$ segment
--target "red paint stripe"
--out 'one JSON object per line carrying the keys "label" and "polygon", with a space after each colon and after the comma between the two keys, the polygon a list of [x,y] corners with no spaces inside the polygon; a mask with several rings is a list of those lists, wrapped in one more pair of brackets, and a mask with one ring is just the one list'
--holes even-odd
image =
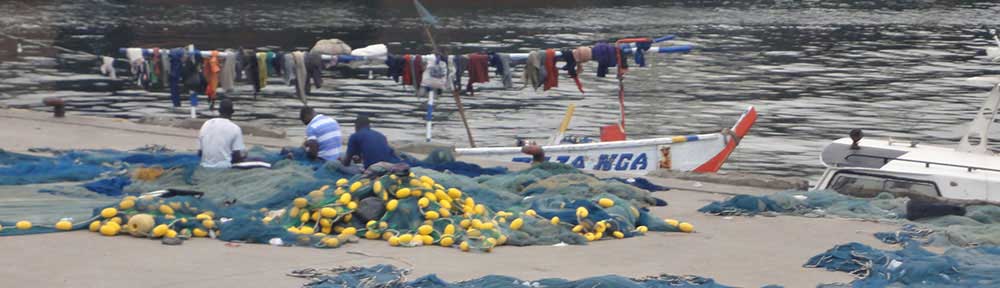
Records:
{"label": "red paint stripe", "polygon": [[[693,172],[703,173],[710,172],[717,172],[735,149],[738,144],[737,139],[730,139],[723,150],[718,154],[705,163],[693,170]],[[757,113],[754,107],[751,106],[732,129],[736,135],[740,138],[747,134],[757,119]]]}

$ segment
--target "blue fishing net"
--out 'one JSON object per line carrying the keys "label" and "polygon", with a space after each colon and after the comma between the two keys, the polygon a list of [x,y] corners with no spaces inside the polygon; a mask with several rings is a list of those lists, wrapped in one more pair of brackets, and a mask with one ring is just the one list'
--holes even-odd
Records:
{"label": "blue fishing net", "polygon": [[825,287],[852,287],[859,288],[897,286],[914,287],[997,287],[1000,283],[1000,247],[992,246],[969,248],[953,248],[940,255],[925,250],[918,245],[904,245],[903,249],[892,251],[876,249],[860,243],[854,242],[837,246],[808,260],[804,266],[850,273],[860,278],[847,285],[829,285]]}
{"label": "blue fishing net", "polygon": [[723,288],[732,287],[716,283],[713,279],[694,276],[684,276],[662,275],[637,279],[631,279],[615,275],[591,277],[572,281],[564,279],[552,278],[529,281],[522,280],[508,276],[490,275],[470,280],[451,283],[441,279],[433,274],[424,276],[408,281],[406,277],[408,271],[397,268],[391,265],[376,265],[369,267],[355,267],[344,269],[332,275],[323,275],[304,286],[314,288],[345,288],[350,287],[373,288],[418,287],[431,288],[530,287],[624,287],[647,288]]}
{"label": "blue fishing net", "polygon": [[[209,169],[198,166],[198,158],[192,154],[138,151],[124,152],[106,150],[57,152],[53,159],[72,159],[74,169],[81,165],[108,167],[106,174],[84,186],[55,184],[37,188],[50,196],[31,197],[23,191],[34,186],[11,186],[15,192],[0,197],[52,198],[33,207],[0,216],[35,221],[30,229],[0,229],[0,235],[15,235],[62,230],[87,229],[109,236],[124,234],[150,238],[185,238],[214,237],[220,240],[332,248],[364,238],[387,241],[390,245],[408,247],[434,245],[484,252],[505,244],[518,245],[583,244],[592,241],[640,236],[649,231],[691,232],[693,228],[689,223],[652,217],[647,207],[666,204],[663,200],[651,196],[651,192],[619,181],[599,179],[564,164],[546,163],[521,171],[498,174],[468,163],[454,162],[449,154],[434,154],[434,163],[466,168],[480,177],[469,177],[449,169],[438,170],[404,165],[375,165],[363,174],[357,174],[337,162],[318,162],[305,159],[298,149],[279,152],[251,148],[251,157],[270,161],[271,168],[245,169]],[[9,161],[43,161],[32,157],[8,154]],[[59,213],[76,213],[64,220]],[[99,207],[87,214],[79,213],[93,207]],[[111,198],[106,195],[129,195],[122,198]]]}
{"label": "blue fishing net", "polygon": [[85,188],[96,193],[109,196],[120,196],[125,193],[122,190],[132,182],[129,176],[119,176],[110,178],[102,179],[83,184]]}
{"label": "blue fishing net", "polygon": [[911,221],[906,219],[910,207],[908,198],[898,198],[884,192],[873,198],[858,198],[826,190],[805,192],[797,191],[786,191],[764,196],[738,195],[724,201],[715,201],[699,209],[700,212],[716,215],[754,215],[762,213],[777,213],[813,217],[830,216],[855,219],[896,222],[913,225],[912,229],[878,235],[886,241],[892,243],[901,243],[908,239],[915,239],[924,244],[939,246],[957,246],[1000,245],[1000,207],[993,205],[973,205],[964,207],[965,215],[951,215],[923,218]]}
{"label": "blue fishing net", "polygon": [[475,164],[457,161],[449,151],[442,149],[435,149],[423,160],[419,160],[407,154],[402,154],[402,161],[413,167],[418,167],[470,177],[476,177],[484,175],[496,175],[508,173],[508,169],[504,167],[497,167],[485,168]]}

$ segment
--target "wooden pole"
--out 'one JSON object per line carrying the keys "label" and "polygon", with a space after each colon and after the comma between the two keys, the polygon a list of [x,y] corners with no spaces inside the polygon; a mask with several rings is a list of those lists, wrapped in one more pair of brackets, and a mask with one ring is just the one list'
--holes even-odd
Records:
{"label": "wooden pole", "polygon": [[[464,127],[467,133],[468,140],[472,148],[476,148],[476,145],[464,112],[464,108],[462,104],[460,96],[458,91],[452,88],[452,93],[459,111]],[[426,35],[431,43],[434,53],[440,55],[444,55],[438,48],[431,32],[429,26],[424,26]]]}

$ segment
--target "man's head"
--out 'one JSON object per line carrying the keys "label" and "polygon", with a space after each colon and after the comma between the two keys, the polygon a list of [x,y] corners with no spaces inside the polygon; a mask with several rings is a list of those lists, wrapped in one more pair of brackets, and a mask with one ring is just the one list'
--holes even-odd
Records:
{"label": "man's head", "polygon": [[355,121],[355,126],[356,130],[357,130],[370,127],[370,120],[368,116],[364,114],[359,114],[356,120]]}
{"label": "man's head", "polygon": [[312,120],[315,116],[315,112],[313,108],[306,106],[305,106],[300,109],[300,119],[304,125],[308,125]]}
{"label": "man's head", "polygon": [[219,111],[220,116],[224,118],[230,119],[234,113],[234,109],[232,100],[226,99],[225,99],[220,102]]}

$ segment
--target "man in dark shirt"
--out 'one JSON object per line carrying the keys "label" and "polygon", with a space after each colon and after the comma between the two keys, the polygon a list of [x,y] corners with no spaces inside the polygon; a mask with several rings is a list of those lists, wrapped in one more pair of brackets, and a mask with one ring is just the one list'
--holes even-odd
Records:
{"label": "man in dark shirt", "polygon": [[381,133],[370,128],[370,121],[368,117],[364,115],[359,115],[355,123],[356,132],[350,136],[347,149],[347,154],[342,158],[342,162],[345,166],[349,165],[353,158],[357,156],[362,160],[363,164],[366,169],[373,164],[380,162],[396,163],[400,161],[395,152],[389,145],[385,136]]}

